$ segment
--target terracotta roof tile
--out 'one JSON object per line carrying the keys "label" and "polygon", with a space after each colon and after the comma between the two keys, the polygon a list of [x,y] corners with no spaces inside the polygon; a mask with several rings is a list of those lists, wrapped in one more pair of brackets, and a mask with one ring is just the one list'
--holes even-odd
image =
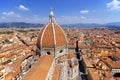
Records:
{"label": "terracotta roof tile", "polygon": [[103,57],[106,57],[110,55],[108,51],[101,51],[101,54],[99,54]]}
{"label": "terracotta roof tile", "polygon": [[71,64],[70,67],[73,68],[77,66],[79,64]]}
{"label": "terracotta roof tile", "polygon": [[88,68],[89,75],[92,77],[92,80],[100,80],[99,75],[97,71],[94,70],[96,69]]}
{"label": "terracotta roof tile", "polygon": [[49,23],[40,31],[37,41],[37,46],[38,44],[40,48],[41,46],[44,47],[50,47],[59,46],[67,44],[67,41],[63,31],[62,28],[58,27],[60,26],[55,23]]}
{"label": "terracotta roof tile", "polygon": [[66,44],[67,42],[65,38],[65,36],[63,32],[60,28],[60,26],[59,28],[57,24],[54,24],[55,31],[56,41],[56,46],[58,46]]}
{"label": "terracotta roof tile", "polygon": [[71,59],[75,57],[74,53],[71,51],[69,51],[68,54],[68,59]]}
{"label": "terracotta roof tile", "polygon": [[59,80],[61,67],[59,66],[61,65],[57,65],[56,64],[55,69],[52,76],[52,80]]}
{"label": "terracotta roof tile", "polygon": [[12,72],[6,75],[5,76],[5,80],[11,80],[13,77],[13,73]]}
{"label": "terracotta roof tile", "polygon": [[0,72],[0,76],[3,75],[3,72]]}
{"label": "terracotta roof tile", "polygon": [[33,66],[23,78],[22,80],[45,80],[47,76],[52,64],[54,60],[54,57],[50,55],[43,55],[45,56],[41,56],[41,58],[37,61],[38,62],[33,65]]}
{"label": "terracotta roof tile", "polygon": [[67,58],[66,56],[61,56],[59,60],[61,62],[65,62]]}
{"label": "terracotta roof tile", "polygon": [[113,55],[113,56],[120,59],[120,54],[118,53],[114,54]]}
{"label": "terracotta roof tile", "polygon": [[29,56],[31,55],[29,55],[25,56],[19,57],[18,61],[12,64],[9,64],[7,65],[13,67],[14,72],[10,72],[6,75],[5,80],[10,80],[16,76],[20,73],[20,68],[21,62]]}

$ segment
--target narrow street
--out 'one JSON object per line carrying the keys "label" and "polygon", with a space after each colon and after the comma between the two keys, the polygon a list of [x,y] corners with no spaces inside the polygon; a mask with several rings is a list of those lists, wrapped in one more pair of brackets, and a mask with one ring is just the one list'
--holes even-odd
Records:
{"label": "narrow street", "polygon": [[79,78],[75,79],[78,80],[88,80],[87,78],[87,74],[86,76],[82,63],[81,59],[82,61],[81,55],[80,57],[79,53],[77,53],[77,57],[79,65],[79,69],[80,73],[79,74]]}

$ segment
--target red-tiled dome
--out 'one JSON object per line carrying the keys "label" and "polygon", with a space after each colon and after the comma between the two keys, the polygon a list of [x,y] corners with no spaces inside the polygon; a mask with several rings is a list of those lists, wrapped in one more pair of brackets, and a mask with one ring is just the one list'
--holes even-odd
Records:
{"label": "red-tiled dome", "polygon": [[64,33],[62,29],[55,21],[53,12],[51,12],[49,18],[50,16],[50,21],[47,25],[46,24],[44,28],[43,26],[43,28],[40,32],[38,37],[37,44],[39,48],[42,47],[54,47],[61,46],[67,44],[67,41]]}
{"label": "red-tiled dome", "polygon": [[39,47],[50,47],[61,46],[67,44],[67,42],[63,31],[61,27],[55,23],[48,23],[40,32],[38,37],[37,44]]}

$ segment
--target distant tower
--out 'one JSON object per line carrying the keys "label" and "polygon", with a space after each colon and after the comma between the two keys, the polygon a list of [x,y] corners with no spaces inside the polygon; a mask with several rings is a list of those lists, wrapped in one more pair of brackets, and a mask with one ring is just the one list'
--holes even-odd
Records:
{"label": "distant tower", "polygon": [[76,45],[75,52],[79,53],[77,52],[79,52],[78,40],[76,41]]}
{"label": "distant tower", "polygon": [[40,56],[43,55],[47,55],[45,54],[50,55],[52,55],[56,58],[54,59],[58,59],[60,56],[64,55],[67,55],[68,51],[67,44],[67,40],[64,32],[61,27],[57,24],[54,17],[54,14],[51,7],[49,17],[49,21],[41,30],[38,37],[37,42],[37,51]]}

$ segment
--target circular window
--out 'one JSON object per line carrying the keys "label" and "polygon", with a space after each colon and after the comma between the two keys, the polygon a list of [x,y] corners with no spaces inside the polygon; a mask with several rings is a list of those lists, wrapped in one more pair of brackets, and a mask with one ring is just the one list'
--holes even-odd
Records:
{"label": "circular window", "polygon": [[60,53],[64,52],[62,51],[64,50],[60,50]]}
{"label": "circular window", "polygon": [[46,53],[49,55],[52,53],[48,52]]}

